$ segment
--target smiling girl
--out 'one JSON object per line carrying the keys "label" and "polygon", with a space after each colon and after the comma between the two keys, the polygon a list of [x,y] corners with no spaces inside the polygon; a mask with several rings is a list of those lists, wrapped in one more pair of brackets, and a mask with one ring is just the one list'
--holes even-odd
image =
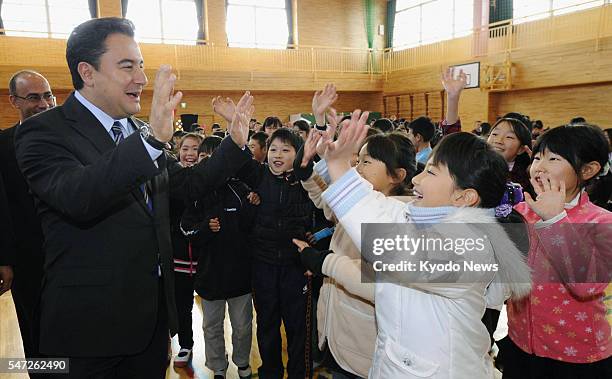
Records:
{"label": "smiling girl", "polygon": [[[330,364],[334,377],[345,378],[366,377],[371,366],[376,338],[374,302],[374,272],[366,264],[362,264],[361,254],[342,225],[338,223],[333,211],[322,199],[321,195],[329,182],[325,161],[321,161],[313,168],[316,172],[302,182],[316,206],[324,210],[326,217],[336,223],[328,251],[318,251],[303,241],[293,240],[302,251],[302,263],[314,273],[325,277],[317,305],[317,323],[319,335],[319,347],[324,350],[326,342],[334,362]],[[369,136],[359,151],[356,167],[357,172],[372,185],[374,190],[403,201],[409,201],[408,190],[412,178],[416,170],[415,149],[407,136],[399,133],[377,134]],[[308,148],[319,139],[314,132],[306,141],[304,159],[309,160],[314,156],[314,148]],[[333,133],[334,125],[324,133]],[[370,279],[363,280],[362,275]]]}
{"label": "smiling girl", "polygon": [[[323,196],[357,246],[361,245],[362,223],[380,223],[421,224],[418,235],[430,228],[433,232],[468,237],[481,233],[466,223],[485,223],[490,236],[485,254],[478,256],[490,263],[499,263],[499,271],[483,273],[477,280],[449,281],[446,273],[431,276],[424,272],[390,272],[377,278],[375,299],[378,333],[370,378],[491,378],[493,369],[488,359],[489,337],[481,319],[489,299],[487,289],[495,281],[507,294],[518,298],[527,294],[530,288],[529,271],[519,252],[495,220],[493,208],[501,202],[505,188],[506,165],[502,158],[477,137],[468,133],[455,133],[444,138],[435,148],[424,172],[413,178],[414,189],[419,198],[414,202],[407,204],[374,191],[371,185],[350,167],[349,161],[355,144],[360,144],[366,133],[365,122],[368,114],[354,111],[349,127],[344,128],[337,141],[326,140],[325,158],[332,183]],[[445,258],[463,260],[470,255],[444,254]],[[372,254],[362,250],[363,257],[371,261]],[[453,223],[452,228],[443,227],[442,223]]]}
{"label": "smiling girl", "polygon": [[517,113],[508,113],[496,122],[491,129],[487,142],[492,148],[502,156],[507,163],[509,168],[509,173],[508,177],[509,181],[520,184],[523,190],[533,194],[533,190],[529,181],[528,168],[530,161],[529,154],[532,144],[532,137],[531,132],[532,126],[528,117]]}
{"label": "smiling girl", "polygon": [[504,363],[504,378],[556,378],[560,379],[607,378],[612,377],[612,342],[610,325],[606,319],[606,307],[604,303],[604,292],[609,283],[612,258],[612,213],[591,203],[584,188],[609,170],[607,145],[604,134],[598,127],[583,124],[575,126],[568,125],[551,129],[540,137],[534,149],[530,173],[537,197],[526,196],[526,201],[515,206],[530,225],[530,247],[528,261],[534,272],[533,291],[526,300],[508,302],[509,342],[502,344],[501,353]]}

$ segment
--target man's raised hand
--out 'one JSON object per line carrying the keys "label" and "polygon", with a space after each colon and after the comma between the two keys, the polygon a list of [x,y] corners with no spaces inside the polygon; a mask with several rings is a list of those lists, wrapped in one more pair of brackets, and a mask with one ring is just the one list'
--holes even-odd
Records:
{"label": "man's raised hand", "polygon": [[154,85],[152,104],[149,118],[149,122],[155,138],[159,141],[164,143],[171,140],[174,132],[174,110],[177,106],[182,98],[182,94],[180,91],[174,94],[173,93],[176,80],[176,75],[172,73],[172,68],[168,65],[162,65],[157,72]]}

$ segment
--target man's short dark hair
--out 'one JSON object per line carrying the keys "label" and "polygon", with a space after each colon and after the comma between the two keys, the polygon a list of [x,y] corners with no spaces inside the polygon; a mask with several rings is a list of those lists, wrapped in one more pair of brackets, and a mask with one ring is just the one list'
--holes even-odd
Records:
{"label": "man's short dark hair", "polygon": [[421,116],[412,121],[407,127],[412,130],[413,134],[420,134],[422,137],[424,142],[429,142],[433,138],[435,131],[435,126],[429,118],[424,116]]}
{"label": "man's short dark hair", "polygon": [[9,95],[16,95],[17,93],[17,82],[20,77],[27,75],[39,76],[41,77],[43,76],[39,73],[35,71],[31,70],[21,70],[13,74],[9,81]]}
{"label": "man's short dark hair", "polygon": [[100,57],[107,51],[106,40],[109,35],[118,33],[134,38],[134,24],[129,20],[121,18],[110,17],[108,18],[99,18],[86,21],[76,27],[71,33],[67,41],[66,58],[71,75],[73,85],[76,90],[83,88],[84,83],[78,71],[78,66],[80,62],[85,62],[90,64],[97,70],[99,69]]}

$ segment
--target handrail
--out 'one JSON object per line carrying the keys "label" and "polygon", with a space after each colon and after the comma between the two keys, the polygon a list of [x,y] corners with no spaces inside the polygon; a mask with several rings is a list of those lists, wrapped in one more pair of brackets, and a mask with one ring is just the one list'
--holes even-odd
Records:
{"label": "handrail", "polygon": [[[402,50],[392,48],[378,49],[313,45],[289,45],[287,49],[233,47],[221,46],[206,40],[193,41],[189,44],[176,44],[142,43],[141,48],[149,66],[167,62],[182,70],[205,68],[210,71],[285,72],[358,74],[387,76],[391,72],[429,65],[437,65],[476,59],[487,56],[524,49],[537,48],[575,42],[594,40],[597,49],[602,38],[612,37],[612,4],[607,0],[603,5],[560,15],[554,14],[592,3],[596,0],[591,0],[566,7],[510,20],[506,20],[474,28],[468,36],[428,44]],[[36,50],[7,43],[9,38],[20,38],[0,35],[0,50],[8,46],[14,49],[21,49],[29,56],[36,53],[36,58],[47,58],[50,66],[63,64],[62,53],[58,55],[61,46],[65,47],[65,41],[57,39],[51,44],[48,38],[35,38]],[[25,55],[17,53],[0,55],[0,64],[12,65],[21,64],[15,59]],[[527,22],[522,21],[543,14],[551,16]]]}

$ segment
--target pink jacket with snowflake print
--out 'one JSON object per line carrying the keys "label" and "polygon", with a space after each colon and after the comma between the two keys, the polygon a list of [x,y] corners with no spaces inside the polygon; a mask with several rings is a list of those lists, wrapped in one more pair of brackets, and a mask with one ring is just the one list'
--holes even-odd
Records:
{"label": "pink jacket with snowflake print", "polygon": [[531,294],[521,301],[508,302],[508,316],[509,336],[514,343],[527,353],[571,363],[585,363],[598,361],[609,357],[612,352],[612,342],[610,325],[606,318],[606,307],[604,303],[605,290],[610,281],[601,278],[609,278],[612,259],[612,213],[591,203],[586,193],[581,193],[575,206],[566,206],[566,210],[556,222],[546,224],[523,202],[514,207],[529,223],[530,247],[528,262],[532,270],[533,285]]}

